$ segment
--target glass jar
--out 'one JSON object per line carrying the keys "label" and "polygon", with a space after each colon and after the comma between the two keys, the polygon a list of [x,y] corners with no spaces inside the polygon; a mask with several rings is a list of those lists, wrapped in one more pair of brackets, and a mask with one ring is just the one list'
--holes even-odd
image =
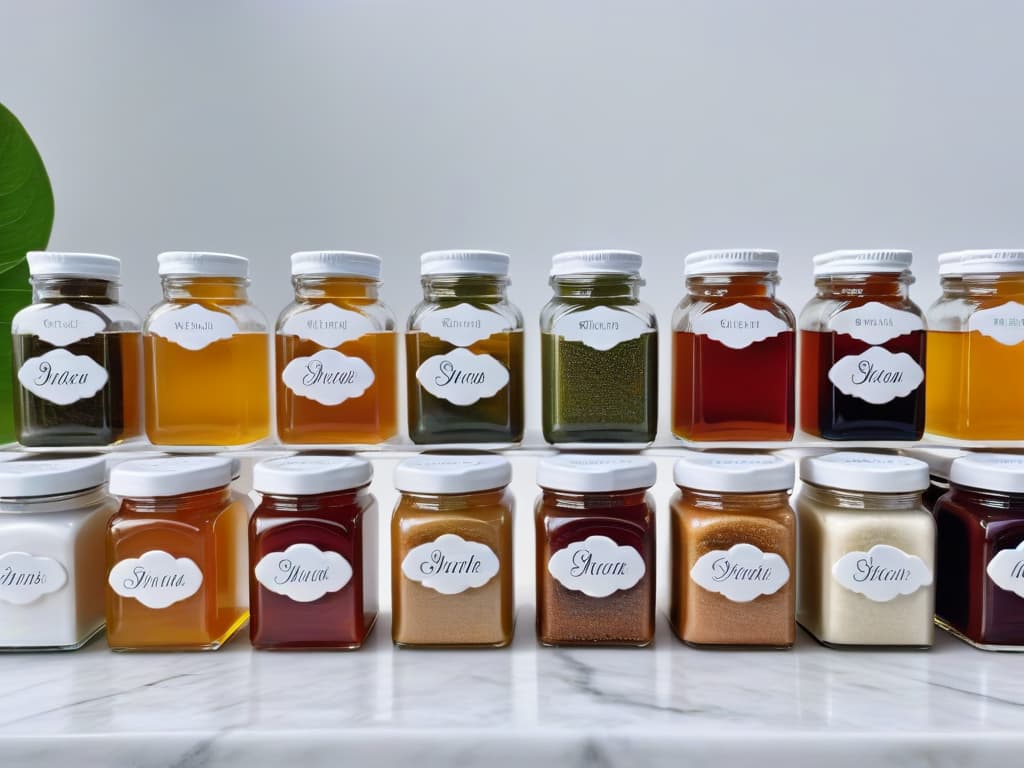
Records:
{"label": "glass jar", "polygon": [[800,475],[803,485],[796,499],[798,530],[798,622],[823,644],[837,646],[905,646],[923,648],[932,645],[935,596],[933,577],[936,542],[935,521],[920,499],[928,484],[928,467],[922,462],[906,457],[875,453],[842,452],[802,460]]}
{"label": "glass jar", "polygon": [[976,250],[944,255],[949,260],[941,264],[943,295],[929,310],[927,385],[928,397],[927,428],[930,433],[969,440],[1024,440],[1024,405],[1016,385],[1007,385],[1024,377],[1024,250]]}
{"label": "glass jar", "polygon": [[141,347],[140,320],[134,311],[119,302],[120,261],[112,256],[78,253],[33,252],[28,254],[34,303],[18,312],[12,320],[12,352],[14,371],[14,412],[18,442],[28,446],[104,446],[138,436],[141,432]]}
{"label": "glass jar", "polygon": [[284,309],[277,323],[276,344],[277,435],[284,444],[374,444],[393,438],[397,430],[397,339],[392,311],[379,299],[381,260],[374,255],[351,252],[296,252],[291,258],[295,301]]}
{"label": "glass jar", "polygon": [[374,473],[368,461],[354,457],[303,455],[261,461],[254,468],[253,487],[262,497],[249,525],[251,640],[255,648],[359,648],[369,633],[377,616],[377,503],[367,489]]}
{"label": "glass jar", "polygon": [[742,646],[791,647],[795,639],[795,610],[796,524],[788,499],[796,475],[792,460],[770,455],[710,453],[691,453],[676,461],[674,478],[679,490],[672,499],[671,549],[672,553],[670,621],[678,637],[689,644],[699,646]]}
{"label": "glass jar", "polygon": [[511,480],[511,465],[503,457],[484,455],[425,455],[400,462],[395,472],[395,485],[401,494],[391,522],[392,631],[396,646],[474,646],[503,647],[511,642],[514,620],[513,535],[513,497],[507,487]]}
{"label": "glass jar", "polygon": [[523,323],[520,311],[507,300],[509,256],[488,251],[438,251],[426,253],[420,258],[424,299],[410,314],[406,335],[409,435],[414,443],[504,443],[521,441],[523,432]]}
{"label": "glass jar", "polygon": [[1024,650],[1024,455],[976,454],[954,460],[950,472],[951,488],[934,506],[938,532],[938,560],[936,614],[938,624],[976,647],[992,650]]}
{"label": "glass jar", "polygon": [[543,308],[540,319],[542,359],[542,416],[544,437],[549,443],[586,442],[617,442],[648,443],[654,440],[657,428],[657,323],[653,310],[639,300],[641,255],[624,251],[576,251],[553,256],[550,282],[555,296]]}
{"label": "glass jar", "polygon": [[926,508],[933,511],[936,503],[950,488],[949,477],[951,465],[956,459],[969,454],[965,451],[953,448],[935,447],[920,447],[901,450],[901,454],[921,461],[928,465],[930,477],[930,485],[923,495],[923,502]]}
{"label": "glass jar", "polygon": [[654,501],[647,491],[656,481],[656,466],[650,459],[624,456],[563,455],[539,461],[536,478],[543,491],[535,507],[537,629],[539,641],[546,645],[647,645],[654,639],[656,566]]}
{"label": "glass jar", "polygon": [[801,381],[801,428],[809,434],[833,440],[919,440],[923,434],[925,410],[924,368],[926,343],[922,311],[909,299],[912,254],[908,251],[888,250],[860,250],[825,253],[814,258],[816,294],[800,315]]}
{"label": "glass jar", "polygon": [[231,490],[232,464],[228,458],[207,456],[147,459],[121,462],[110,471],[110,493],[123,498],[120,509],[109,522],[106,538],[107,584],[107,639],[113,650],[215,650],[228,641],[248,621],[246,535],[248,517],[246,506]]}
{"label": "glass jar", "polygon": [[213,253],[167,252],[158,256],[164,299],[150,313],[144,325],[146,428],[150,441],[158,445],[245,445],[266,438],[269,432],[269,356],[267,324],[263,314],[247,299],[249,260],[239,256]]}
{"label": "glass jar", "polygon": [[16,461],[0,464],[0,645],[1,650],[71,650],[81,647],[104,628],[103,539],[107,523],[117,507],[105,490],[105,461],[101,458],[68,458],[64,459]]}
{"label": "glass jar", "polygon": [[[786,441],[793,437],[795,416],[795,317],[787,306],[775,298],[778,276],[779,253],[773,251],[744,249],[695,252],[685,259],[687,294],[673,315],[673,433],[678,437],[696,441],[735,440]],[[751,385],[756,386],[755,396],[751,396]]]}

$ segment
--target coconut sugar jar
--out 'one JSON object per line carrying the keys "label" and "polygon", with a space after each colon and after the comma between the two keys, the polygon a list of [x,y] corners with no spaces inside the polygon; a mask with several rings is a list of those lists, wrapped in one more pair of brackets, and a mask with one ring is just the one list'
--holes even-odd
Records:
{"label": "coconut sugar jar", "polygon": [[788,648],[794,644],[796,627],[795,614],[796,523],[788,498],[795,479],[795,466],[791,460],[771,455],[691,452],[676,462],[673,479],[679,488],[671,503],[671,588],[670,621],[679,639],[696,646],[757,646]]}
{"label": "coconut sugar jar", "polygon": [[536,478],[543,491],[535,507],[537,614],[537,636],[544,645],[647,645],[653,640],[655,619],[655,506],[648,489],[656,482],[656,465],[648,458],[629,456],[565,455],[540,460]]}
{"label": "coconut sugar jar", "polygon": [[391,521],[392,638],[397,646],[503,647],[511,642],[514,621],[513,568],[513,497],[507,487],[511,480],[511,465],[505,458],[489,455],[424,455],[401,462],[395,470],[395,486],[401,494]]}
{"label": "coconut sugar jar", "polygon": [[924,648],[932,645],[934,627],[936,527],[932,515],[922,504],[922,494],[929,486],[929,469],[925,463],[912,458],[878,453],[841,452],[802,460],[800,471],[802,486],[796,500],[799,539],[797,616],[799,623],[823,644],[839,646],[903,646]]}

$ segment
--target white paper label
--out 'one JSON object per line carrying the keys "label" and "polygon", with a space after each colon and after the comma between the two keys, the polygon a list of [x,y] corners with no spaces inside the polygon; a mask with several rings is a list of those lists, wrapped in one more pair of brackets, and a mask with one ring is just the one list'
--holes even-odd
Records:
{"label": "white paper label", "polygon": [[114,592],[123,597],[136,599],[148,608],[162,609],[193,596],[200,588],[203,582],[203,575],[197,564],[189,558],[176,558],[161,549],[145,552],[140,558],[129,558],[118,562],[110,571],[108,582]]}
{"label": "white paper label", "polygon": [[67,405],[93,396],[105,386],[109,378],[108,372],[91,358],[84,355],[75,355],[62,348],[49,351],[38,357],[29,358],[18,370],[18,380],[23,387],[40,398],[61,406]]}
{"label": "white paper label", "polygon": [[646,574],[646,563],[634,547],[617,545],[614,540],[606,536],[596,535],[579,542],[574,542],[553,554],[548,563],[548,572],[567,589],[581,592],[590,597],[599,598],[607,597],[617,591],[632,589]]}
{"label": "white paper label", "polygon": [[198,351],[217,341],[229,338],[239,332],[237,322],[227,313],[213,311],[197,304],[191,304],[182,308],[169,311],[160,315],[149,324],[149,332],[162,337],[190,351]]}
{"label": "white paper label", "polygon": [[774,594],[790,580],[790,570],[783,558],[775,553],[766,553],[752,544],[740,543],[731,547],[728,551],[716,550],[706,553],[697,560],[690,572],[692,580],[706,590],[721,594],[732,602],[748,603],[760,596]]}
{"label": "white paper label", "polygon": [[919,387],[924,379],[924,372],[920,365],[908,354],[904,352],[893,354],[883,347],[872,347],[860,354],[845,356],[833,365],[828,374],[829,380],[844,394],[859,398],[871,404],[885,404],[896,398],[908,396]]}
{"label": "white paper label", "polygon": [[692,323],[693,333],[700,335],[704,335],[732,349],[741,349],[789,330],[788,324],[767,310],[752,308],[741,302],[723,309],[707,311],[694,317]]}
{"label": "white paper label", "polygon": [[446,595],[458,594],[468,589],[481,587],[497,575],[499,570],[499,560],[493,550],[484,544],[466,540],[455,534],[444,534],[432,542],[417,546],[409,551],[402,562],[402,572],[406,577],[440,593]]}
{"label": "white paper label", "polygon": [[63,347],[101,332],[106,328],[105,321],[97,314],[65,304],[32,307],[15,317],[12,326],[12,334],[31,334],[54,346]]}
{"label": "white paper label", "polygon": [[286,386],[297,394],[327,406],[339,405],[349,399],[361,397],[375,380],[373,370],[360,358],[347,356],[333,349],[323,349],[311,356],[294,358],[282,371],[282,379]]}
{"label": "white paper label", "polygon": [[494,396],[509,383],[509,371],[496,359],[489,354],[477,355],[463,348],[457,348],[443,355],[436,355],[429,358],[420,365],[416,373],[417,379],[427,392],[434,396],[460,406],[472,405],[479,400]]}
{"label": "white paper label", "polygon": [[552,332],[568,341],[578,341],[591,348],[600,351],[608,351],[623,342],[633,340],[652,330],[644,320],[628,312],[603,306],[570,313],[561,316],[554,324]]}
{"label": "white paper label", "polygon": [[882,544],[873,546],[868,552],[857,551],[849,552],[834,563],[832,570],[833,577],[844,587],[862,595],[875,602],[888,602],[899,596],[912,594],[922,587],[932,584],[932,572],[921,558],[906,553],[898,548]]}
{"label": "white paper label", "polygon": [[313,309],[303,310],[291,316],[283,325],[280,332],[283,335],[292,335],[303,339],[310,340],[325,348],[335,348],[348,341],[359,338],[376,330],[369,318],[357,312],[344,309],[330,303],[324,303]]}
{"label": "white paper label", "polygon": [[1004,590],[1013,592],[1018,596],[1024,598],[1024,541],[1014,549],[1004,549],[997,553],[988,564],[986,570],[988,575],[997,586]]}
{"label": "white paper label", "polygon": [[45,557],[37,557],[21,552],[7,552],[0,556],[0,600],[15,605],[24,605],[34,602],[43,596],[60,590],[67,583],[67,572],[57,560]]}
{"label": "white paper label", "polygon": [[878,345],[911,332],[924,329],[922,318],[911,312],[897,309],[879,302],[870,302],[859,307],[839,312],[830,320],[830,329],[836,333],[845,334],[872,345]]}
{"label": "white paper label", "polygon": [[351,580],[353,573],[350,563],[339,553],[331,551],[322,551],[315,546],[307,543],[298,543],[290,546],[282,552],[269,553],[262,558],[254,569],[256,579],[267,589],[277,594],[283,595],[297,602],[307,603],[315,601],[327,594],[339,591]]}
{"label": "white paper label", "polygon": [[969,319],[968,326],[968,331],[976,331],[995,340],[999,343],[1008,346],[1014,346],[1024,340],[1024,305],[1011,301],[997,307],[979,310],[972,314]]}
{"label": "white paper label", "polygon": [[466,303],[462,303],[456,306],[431,312],[423,317],[420,323],[420,329],[430,335],[459,347],[467,347],[477,342],[488,338],[493,334],[512,330],[508,321],[502,316],[494,312],[478,308]]}

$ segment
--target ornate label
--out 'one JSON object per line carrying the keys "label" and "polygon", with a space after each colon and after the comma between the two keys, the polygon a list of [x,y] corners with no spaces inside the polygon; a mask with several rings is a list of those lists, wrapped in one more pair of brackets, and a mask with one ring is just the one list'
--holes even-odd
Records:
{"label": "ornate label", "polygon": [[49,351],[38,357],[29,358],[18,370],[18,380],[23,387],[38,397],[58,405],[64,406],[93,396],[103,388],[109,379],[108,372],[90,357],[83,355],[75,355],[62,348]]}
{"label": "ornate label", "polygon": [[488,338],[495,333],[511,331],[511,326],[505,318],[494,312],[478,308],[466,303],[462,303],[456,306],[431,312],[425,315],[420,323],[420,330],[430,335],[459,347],[466,347]]}
{"label": "ornate label", "polygon": [[479,400],[494,396],[509,383],[509,371],[496,359],[489,354],[477,355],[463,348],[457,348],[445,354],[432,356],[422,363],[416,371],[416,377],[425,390],[434,396],[460,406],[472,405]]}
{"label": "ornate label", "polygon": [[306,603],[315,601],[327,594],[339,591],[351,580],[353,573],[350,563],[341,555],[332,551],[323,551],[309,543],[298,543],[290,546],[282,552],[269,553],[262,558],[254,569],[255,577],[266,589],[299,602]]}
{"label": "ornate label", "polygon": [[608,597],[618,590],[627,590],[635,586],[646,574],[646,564],[637,550],[629,546],[619,546],[609,537],[597,535],[578,542],[574,542],[553,554],[548,562],[548,572],[567,589],[581,592],[591,597],[600,598]]}
{"label": "ornate label", "polygon": [[707,311],[695,316],[692,322],[693,333],[700,335],[704,335],[732,349],[741,349],[789,330],[787,323],[766,310],[752,308],[741,302],[723,309]]}
{"label": "ornate label", "polygon": [[857,551],[849,552],[834,563],[832,570],[833,577],[845,588],[863,595],[874,602],[888,602],[899,596],[912,594],[922,587],[932,584],[932,572],[921,558],[906,553],[898,548],[888,545],[881,544],[873,546],[868,552]]}
{"label": "ornate label", "polygon": [[590,309],[564,314],[553,325],[552,332],[568,341],[578,341],[593,349],[600,351],[608,351],[623,342],[633,340],[652,330],[644,320],[628,312],[604,306],[599,306]]}
{"label": "ornate label", "polygon": [[65,304],[37,305],[15,316],[12,325],[12,334],[31,334],[54,346],[63,347],[102,332],[106,326],[105,321],[97,314]]}
{"label": "ornate label", "polygon": [[203,575],[197,564],[189,558],[176,558],[161,549],[145,552],[140,558],[130,558],[117,562],[109,573],[108,582],[114,592],[123,597],[136,599],[148,608],[162,609],[193,596],[200,588],[203,582]]}
{"label": "ornate label", "polygon": [[731,547],[728,551],[716,550],[706,553],[697,560],[689,573],[693,581],[706,590],[719,593],[732,602],[747,603],[761,596],[774,594],[790,580],[790,570],[783,558],[777,554],[764,552],[752,544],[740,543]]}
{"label": "ornate label", "polygon": [[458,594],[468,589],[482,587],[499,573],[499,560],[493,550],[484,544],[466,540],[455,534],[444,534],[432,542],[413,547],[402,561],[402,572],[406,577],[442,594],[449,595]]}
{"label": "ornate label", "polygon": [[349,399],[360,397],[375,381],[374,371],[360,358],[346,356],[334,349],[323,349],[308,357],[298,357],[289,362],[282,373],[282,379],[286,386],[297,394],[327,406],[339,405]]}
{"label": "ornate label", "polygon": [[896,398],[909,395],[921,385],[924,379],[924,370],[911,356],[904,352],[893,354],[883,347],[872,347],[860,354],[845,356],[833,365],[828,374],[829,380],[843,393],[876,405],[887,403]]}
{"label": "ornate label", "polygon": [[1004,549],[997,553],[987,565],[986,571],[990,579],[1000,588],[1014,593],[1018,596],[1024,598],[1024,541],[1014,549]]}
{"label": "ornate label", "polygon": [[15,605],[27,605],[48,594],[59,591],[67,583],[67,572],[58,561],[45,557],[36,557],[23,552],[6,552],[0,556],[0,600]]}
{"label": "ornate label", "polygon": [[282,335],[292,335],[303,339],[310,340],[325,348],[335,348],[346,342],[375,331],[374,326],[370,319],[360,313],[344,309],[330,303],[323,303],[312,309],[303,310],[291,315],[279,330]]}
{"label": "ornate label", "polygon": [[993,339],[999,343],[1008,346],[1014,346],[1024,340],[1024,305],[1014,301],[1010,301],[997,307],[979,310],[971,315],[968,322],[968,330],[978,332]]}
{"label": "ornate label", "polygon": [[924,326],[922,319],[912,312],[897,309],[879,302],[870,302],[859,307],[839,312],[830,320],[829,328],[836,333],[845,334],[872,345],[878,345],[911,332],[923,330]]}
{"label": "ornate label", "polygon": [[239,332],[237,322],[227,313],[213,311],[197,304],[191,304],[184,307],[166,312],[160,315],[149,324],[148,331],[162,337],[190,351],[198,351],[217,341],[229,338]]}

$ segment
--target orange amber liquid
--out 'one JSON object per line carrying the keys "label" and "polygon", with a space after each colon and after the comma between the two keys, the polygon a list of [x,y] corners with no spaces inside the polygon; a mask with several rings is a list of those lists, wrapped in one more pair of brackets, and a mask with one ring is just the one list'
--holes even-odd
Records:
{"label": "orange amber liquid", "polygon": [[204,577],[196,594],[165,608],[149,608],[134,598],[121,596],[107,587],[107,634],[110,647],[120,650],[143,649],[216,649],[243,627],[248,618],[247,595],[248,588],[246,542],[248,515],[243,502],[232,499],[226,488],[143,502],[126,499],[108,526],[106,550],[108,572],[116,563],[129,558],[138,558],[148,551],[162,550],[177,558],[188,558],[194,561]]}
{"label": "orange amber liquid", "polygon": [[310,356],[324,348],[315,342],[292,335],[276,336],[277,427],[280,440],[285,443],[378,443],[393,437],[397,431],[397,334],[392,331],[367,334],[336,347],[337,351],[349,357],[362,358],[374,373],[374,382],[361,396],[347,400],[337,405],[325,405],[296,393],[284,384],[282,377],[285,368],[294,358]]}
{"label": "orange amber liquid", "polygon": [[188,350],[164,338],[149,333],[144,336],[146,407],[146,428],[150,441],[159,445],[243,445],[264,439],[269,433],[269,355],[267,333],[243,333],[215,342],[199,350]]}

